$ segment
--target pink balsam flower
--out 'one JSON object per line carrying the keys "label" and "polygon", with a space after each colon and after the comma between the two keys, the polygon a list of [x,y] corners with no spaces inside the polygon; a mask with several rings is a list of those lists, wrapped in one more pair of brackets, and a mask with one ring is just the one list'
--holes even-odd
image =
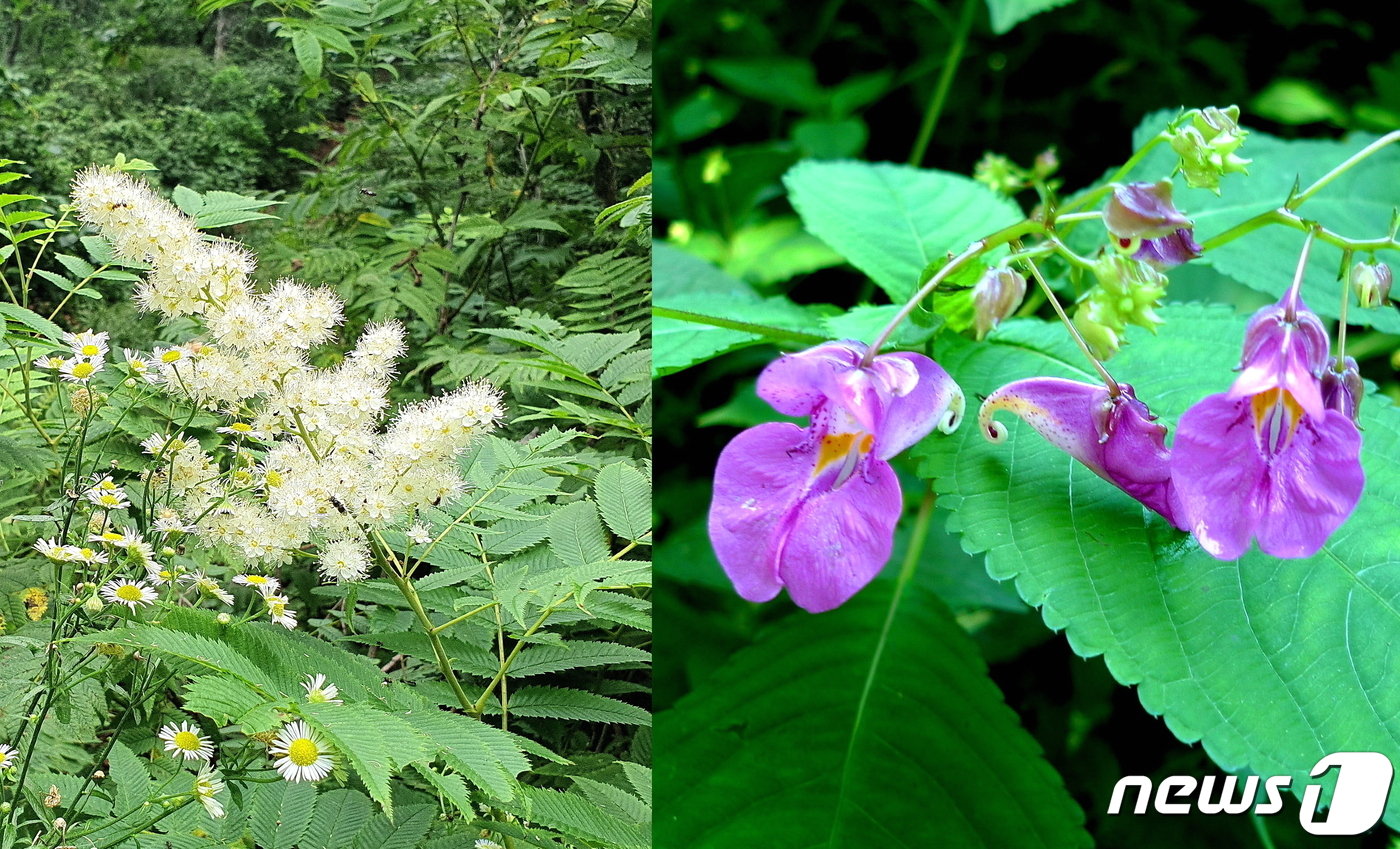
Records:
{"label": "pink balsam flower", "polygon": [[788,423],[766,423],[743,431],[725,447],[718,460],[708,530],[718,558],[741,598],[758,602],[772,600],[785,587],[795,603],[812,613],[838,607],[874,578],[888,559],[902,504],[899,482],[887,461],[935,429],[950,432],[958,426],[963,410],[963,392],[939,365],[921,354],[903,352],[879,355],[862,368],[866,347],[857,341],[829,342],[771,363],[759,377],[757,393],[782,415],[811,417],[807,428]]}
{"label": "pink balsam flower", "polygon": [[1361,438],[1352,416],[1359,401],[1358,386],[1324,387],[1323,378],[1331,367],[1327,336],[1319,318],[1306,308],[1294,287],[1276,304],[1258,311],[1248,324],[1239,375],[1228,392],[1207,396],[1180,418],[1171,461],[1172,479],[1180,499],[1182,520],[1209,553],[1220,559],[1235,559],[1246,551],[1253,538],[1267,554],[1290,559],[1315,554],[1355,508],[1365,483],[1359,456]]}

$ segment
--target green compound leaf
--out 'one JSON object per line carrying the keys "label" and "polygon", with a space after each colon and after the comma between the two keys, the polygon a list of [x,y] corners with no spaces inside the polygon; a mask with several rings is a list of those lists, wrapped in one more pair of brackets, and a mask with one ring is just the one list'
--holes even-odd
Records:
{"label": "green compound leaf", "polygon": [[425,738],[401,716],[364,705],[348,703],[341,705],[312,703],[301,706],[299,710],[312,726],[324,733],[337,750],[337,755],[358,773],[371,797],[381,805],[387,815],[393,816],[393,805],[389,785],[391,776],[398,770],[425,757]]}
{"label": "green compound leaf", "polygon": [[739,653],[670,710],[657,715],[656,747],[667,754],[657,765],[657,845],[675,849],[851,847],[873,845],[895,849],[953,846],[1075,847],[1089,845],[1082,814],[990,679],[977,648],[932,593],[913,584],[893,603],[889,584],[879,582],[836,611],[816,616],[793,614]]}
{"label": "green compound leaf", "polygon": [[372,804],[364,794],[356,790],[341,788],[328,791],[319,795],[312,818],[300,845],[302,849],[341,849],[352,844],[355,837],[369,822],[373,813]]}
{"label": "green compound leaf", "polygon": [[314,783],[278,781],[256,786],[251,811],[251,829],[258,845],[267,849],[293,849],[307,832],[312,822],[317,804],[317,791]]}
{"label": "green compound leaf", "polygon": [[[1014,579],[1018,590],[1082,657],[1102,655],[1118,682],[1137,686],[1142,704],[1186,743],[1199,742],[1224,770],[1291,776],[1299,794],[1318,758],[1337,751],[1375,751],[1400,760],[1400,671],[1390,654],[1400,635],[1400,530],[1394,519],[1400,498],[1394,458],[1400,455],[1400,412],[1374,394],[1362,406],[1366,490],[1355,513],[1314,558],[1284,561],[1253,551],[1237,562],[1217,562],[1194,542],[1053,447],[1021,422],[1008,418],[1009,440],[997,446],[984,441],[972,419],[953,437],[927,439],[915,450],[924,458],[921,473],[937,481],[941,505],[953,510],[948,529],[961,534],[964,549],[985,553],[988,572],[999,580]],[[1131,384],[1168,426],[1202,396],[1228,388],[1246,322],[1225,307],[1167,306],[1160,337],[1139,333],[1112,365],[1115,378]],[[949,344],[939,359],[971,398],[1029,374],[1092,380],[1060,326],[1018,320],[993,333],[988,344]],[[1392,794],[1384,821],[1400,826],[1400,799]]]}
{"label": "green compound leaf", "polygon": [[[1205,189],[1189,189],[1178,175],[1173,196],[1176,205],[1194,220],[1196,240],[1203,243],[1254,216],[1282,206],[1296,183],[1303,189],[1378,137],[1359,133],[1342,140],[1285,140],[1253,130],[1238,153],[1252,160],[1248,175],[1228,175],[1222,179],[1220,197]],[[1347,238],[1382,239],[1389,235],[1392,212],[1400,207],[1400,146],[1392,145],[1377,152],[1317,192],[1296,209],[1297,214]],[[1278,225],[1269,225],[1208,251],[1201,260],[1241,283],[1277,298],[1290,286],[1305,237],[1301,231]],[[1302,293],[1309,307],[1330,319],[1339,317],[1341,249],[1317,240],[1313,246]],[[1400,311],[1388,306],[1364,311],[1352,301],[1348,322],[1400,334]],[[1127,179],[1153,181],[1169,175],[1178,159],[1167,145],[1160,145]],[[1134,145],[1141,144],[1163,129],[1175,113],[1160,112],[1148,116],[1134,134]],[[1394,266],[1400,259],[1396,251],[1381,251],[1376,258]]]}
{"label": "green compound leaf", "polygon": [[1022,214],[1012,201],[999,197],[983,185],[961,175],[894,164],[845,161],[804,161],[793,167],[784,177],[791,201],[808,231],[819,237],[877,283],[896,304],[907,301],[916,290],[925,267],[949,252],[960,253],[973,241],[1022,220]]}

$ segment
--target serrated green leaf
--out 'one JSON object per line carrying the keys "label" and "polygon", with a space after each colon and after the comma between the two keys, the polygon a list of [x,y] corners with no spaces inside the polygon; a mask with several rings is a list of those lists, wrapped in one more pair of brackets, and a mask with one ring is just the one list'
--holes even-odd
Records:
{"label": "serrated green leaf", "polygon": [[108,757],[110,781],[115,786],[113,793],[114,809],[119,815],[136,810],[148,799],[151,787],[151,779],[143,761],[133,753],[129,747],[119,741],[114,744]]}
{"label": "serrated green leaf", "polygon": [[[647,711],[630,704],[591,692],[566,688],[534,686],[522,688],[510,694],[508,705],[511,713],[522,716],[651,726],[651,716]],[[487,712],[499,713],[499,704],[494,704]]]}
{"label": "serrated green leaf", "polygon": [[476,719],[440,710],[417,711],[407,718],[429,741],[430,758],[437,757],[483,790],[498,798],[507,799],[513,795],[517,786],[515,777],[529,768],[529,763],[511,736]]}
{"label": "serrated green leaf", "polygon": [[256,785],[251,808],[251,829],[260,849],[292,849],[306,833],[312,821],[317,803],[316,784],[308,782],[277,781],[272,783]]}
{"label": "serrated green leaf", "polygon": [[356,838],[350,849],[415,849],[426,835],[433,821],[437,805],[406,805],[400,812],[399,816],[392,821],[383,816],[376,816]]}
{"label": "serrated green leaf", "polygon": [[511,677],[525,677],[574,669],[621,663],[647,663],[652,658],[649,652],[629,646],[603,641],[574,640],[551,645],[528,646],[522,649],[510,669]]}
{"label": "serrated green leaf", "polygon": [[192,678],[188,683],[184,695],[184,706],[186,710],[209,717],[221,725],[236,723],[242,725],[246,733],[258,733],[270,730],[278,725],[278,717],[275,707],[277,702],[271,701],[248,685],[234,678],[210,675]]}
{"label": "serrated green leaf", "polygon": [[650,533],[652,520],[650,480],[628,463],[616,463],[605,467],[599,472],[594,484],[594,497],[603,518],[614,534],[630,541],[640,540]]}
{"label": "serrated green leaf", "polygon": [[617,849],[647,849],[651,844],[648,832],[639,825],[608,814],[580,795],[527,786],[521,788],[521,795],[515,804],[508,806],[524,819],[556,829],[569,836],[599,843]]}
{"label": "serrated green leaf", "polygon": [[62,338],[64,331],[55,324],[30,310],[11,303],[0,302],[0,315],[15,321],[55,343],[62,345]]}
{"label": "serrated green leaf", "polygon": [[672,849],[714,849],[737,846],[838,847],[864,845],[870,835],[882,835],[881,842],[900,847],[967,846],[1070,847],[1091,845],[1081,812],[989,677],[978,649],[933,594],[911,582],[902,593],[881,581],[838,609],[817,617],[797,613],[770,627],[756,643],[738,653],[656,720],[657,747],[667,754],[657,765],[657,844]]}
{"label": "serrated green leaf", "polygon": [[425,757],[425,740],[407,720],[397,714],[378,710],[363,704],[347,703],[342,705],[322,704],[307,704],[300,707],[300,712],[314,727],[323,732],[345,760],[361,778],[372,798],[382,806],[386,814],[393,816],[393,806],[389,784],[391,776],[398,770]]}
{"label": "serrated green leaf", "polygon": [[597,509],[590,500],[582,500],[567,504],[557,509],[545,519],[551,551],[567,566],[582,566],[606,559],[609,555],[605,532],[599,518]]}
{"label": "serrated green leaf", "polygon": [[1066,5],[1074,0],[986,0],[993,32],[999,35],[1007,33],[1019,23],[1039,13]]}
{"label": "serrated green leaf", "polygon": [[[1400,411],[1374,394],[1361,407],[1366,488],[1354,513],[1314,558],[1280,560],[1253,550],[1237,562],[1216,561],[1187,535],[1177,531],[1014,420],[1006,443],[990,446],[973,428],[923,442],[916,450],[925,458],[921,472],[937,479],[940,505],[952,509],[949,529],[961,535],[964,549],[987,552],[987,571],[998,580],[1014,579],[1019,592],[1083,656],[1103,655],[1108,669],[1184,742],[1197,743],[1226,771],[1292,776],[1295,789],[1309,784],[1309,770],[1324,753],[1373,750],[1400,760],[1400,677],[1387,648],[1400,638],[1400,584],[1393,579],[1400,559],[1400,526],[1393,521],[1400,494],[1393,458],[1400,453]],[[1134,331],[1132,342],[1113,363],[1114,378],[1134,385],[1138,396],[1169,424],[1204,395],[1230,387],[1246,322],[1227,308],[1186,305],[1161,310],[1165,323],[1156,337]],[[985,344],[949,344],[939,359],[970,396],[1031,373],[1094,381],[1060,328],[1039,322],[1019,321],[1002,326]],[[1385,821],[1400,825],[1400,799],[1389,800]]]}
{"label": "serrated green leaf", "polygon": [[886,163],[804,161],[793,167],[783,178],[791,200],[806,227],[881,286],[895,304],[906,301],[915,293],[923,270],[937,258],[964,250],[971,242],[1023,219],[1018,206],[969,178],[955,174]]}
{"label": "serrated green leaf", "polygon": [[317,800],[313,816],[300,845],[300,849],[343,849],[351,845],[360,832],[364,830],[374,813],[370,800],[356,789],[340,788],[321,793]]}
{"label": "serrated green leaf", "polygon": [[298,63],[306,76],[313,79],[321,77],[323,58],[321,42],[316,36],[305,30],[298,30],[292,33],[291,38],[294,53]]}

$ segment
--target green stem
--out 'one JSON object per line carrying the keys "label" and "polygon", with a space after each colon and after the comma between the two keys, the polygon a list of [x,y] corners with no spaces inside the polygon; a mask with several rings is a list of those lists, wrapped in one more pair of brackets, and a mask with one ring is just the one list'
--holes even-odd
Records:
{"label": "green stem", "polygon": [[440,633],[490,608],[497,606],[499,602],[493,601],[478,607],[470,611],[444,623],[436,626],[430,629],[433,633]]}
{"label": "green stem", "polygon": [[980,0],[964,0],[954,37],[923,118],[917,138],[908,160],[910,165],[917,166],[921,165],[944,106],[966,46],[977,8],[981,5]]}
{"label": "green stem", "polygon": [[562,599],[547,606],[535,622],[526,630],[508,655],[501,661],[499,670],[485,688],[480,698],[468,710],[474,715],[478,716],[483,712],[491,694],[497,685],[502,682],[516,658],[527,643],[529,638],[543,626],[559,605],[572,596],[572,591]]}
{"label": "green stem", "polygon": [[1022,262],[1029,270],[1069,334],[1085,356],[1091,363],[1107,387],[1110,396],[1115,398],[1121,393],[1118,384],[1107,371],[1100,360],[1096,357],[1068,316],[1051,288],[1036,265],[1032,260],[1027,259]]}
{"label": "green stem", "polygon": [[[908,547],[897,578],[896,599],[916,571],[927,538],[933,512],[936,505],[936,494],[931,480],[928,484],[917,515]],[[897,606],[897,602],[892,607]]]}
{"label": "green stem", "polygon": [[1313,222],[1302,218],[1285,207],[1258,214],[1202,243],[1203,251],[1207,252],[1270,224],[1280,224],[1302,232],[1314,234],[1318,240],[1352,252],[1373,252],[1386,249],[1400,250],[1400,240],[1393,236],[1373,239],[1355,239],[1336,233]]}
{"label": "green stem", "polygon": [[1285,205],[1285,209],[1290,211],[1294,210],[1314,194],[1364,160],[1387,145],[1400,141],[1400,129],[1389,133],[1373,142],[1335,167],[1304,190],[1291,198]]}
{"label": "green stem", "polygon": [[[392,565],[384,571],[396,585],[423,627],[432,648],[440,673],[444,676],[458,701],[465,710],[472,711],[473,705],[469,696],[465,693],[442,643],[441,639],[412,582],[398,573],[397,569]],[[379,537],[376,553],[381,561],[388,565],[382,553],[388,549]],[[479,710],[474,712],[479,715]]]}
{"label": "green stem", "polygon": [[653,306],[653,317],[666,318],[717,327],[753,333],[777,340],[789,341],[808,346],[830,341],[825,337],[808,333],[702,314],[658,306]]}
{"label": "green stem", "polygon": [[1063,219],[1063,213],[1068,213],[1097,202],[1099,198],[1112,191],[1114,185],[1128,174],[1159,144],[1170,139],[1168,132],[1162,132],[1148,141],[1141,147],[1112,175],[1099,187],[1071,201],[1062,208],[1060,218]]}
{"label": "green stem", "polygon": [[974,242],[960,254],[953,258],[933,275],[906,303],[876,337],[867,351],[859,367],[868,367],[883,346],[899,326],[925,298],[932,294],[940,283],[967,262],[997,247],[1017,240],[1026,235],[1036,232],[1044,232],[1044,226],[1040,221],[1024,220],[1016,224]]}

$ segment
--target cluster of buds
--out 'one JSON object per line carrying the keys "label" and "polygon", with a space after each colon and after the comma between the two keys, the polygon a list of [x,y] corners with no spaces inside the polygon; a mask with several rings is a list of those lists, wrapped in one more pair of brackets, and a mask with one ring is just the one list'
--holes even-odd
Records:
{"label": "cluster of buds", "polygon": [[1169,142],[1180,158],[1180,169],[1190,187],[1206,188],[1218,193],[1220,180],[1225,174],[1246,173],[1250,160],[1239,157],[1236,153],[1249,133],[1238,125],[1239,108],[1233,105],[1222,109],[1210,107],[1188,113],[1189,119],[1170,131]]}
{"label": "cluster of buds", "polygon": [[1147,264],[1110,252],[1095,262],[1093,270],[1099,283],[1080,301],[1072,322],[1098,358],[1107,360],[1120,349],[1128,323],[1154,330],[1161,321],[1154,310],[1165,293],[1168,281],[1164,275]]}
{"label": "cluster of buds", "polygon": [[1055,148],[1051,147],[1038,154],[1030,167],[1019,166],[1004,155],[988,152],[974,165],[973,178],[999,194],[1012,195],[1034,184],[1047,181],[1058,169],[1060,164]]}

